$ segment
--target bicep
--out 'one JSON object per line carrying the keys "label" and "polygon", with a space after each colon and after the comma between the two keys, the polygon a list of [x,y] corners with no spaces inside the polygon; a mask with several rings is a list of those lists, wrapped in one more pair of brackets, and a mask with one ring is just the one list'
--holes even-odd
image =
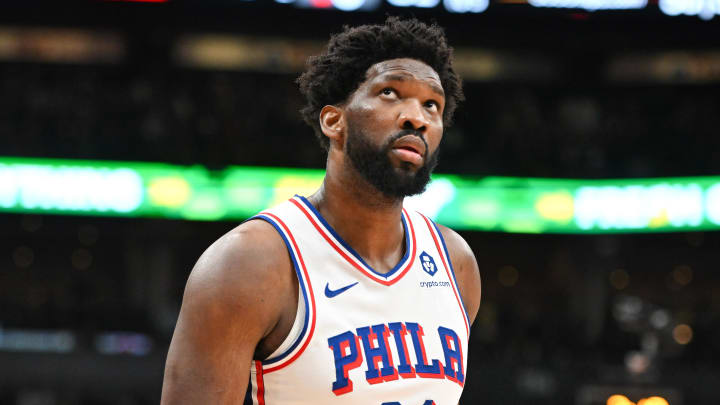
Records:
{"label": "bicep", "polygon": [[[180,313],[170,346],[166,363],[162,397],[162,404],[242,403],[246,392],[253,355],[258,344],[269,332],[276,322],[282,304],[269,292],[276,281],[268,274],[277,273],[262,267],[268,263],[258,263],[257,256],[251,252],[243,252],[243,246],[232,249],[233,254],[225,254],[226,249],[213,245],[200,259],[193,270],[187,284]],[[215,244],[222,244],[222,239]]]}
{"label": "bicep", "polygon": [[[229,314],[229,310],[222,309],[212,304],[203,303],[192,293],[193,287],[189,284],[186,294],[169,350],[166,364],[162,403],[166,404],[181,403],[241,403],[249,380],[249,371],[255,346],[261,337],[258,331],[240,317]],[[244,329],[240,325],[251,326]]]}
{"label": "bicep", "polygon": [[473,323],[479,310],[481,299],[481,281],[480,274],[477,262],[474,256],[471,252],[462,263],[462,266],[458,276],[459,287],[463,296],[465,306],[468,313],[469,320],[471,324]]}

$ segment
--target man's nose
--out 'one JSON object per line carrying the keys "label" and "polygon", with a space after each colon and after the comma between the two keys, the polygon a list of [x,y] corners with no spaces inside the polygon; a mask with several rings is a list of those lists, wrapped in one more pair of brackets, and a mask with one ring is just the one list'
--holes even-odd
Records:
{"label": "man's nose", "polygon": [[418,100],[408,100],[408,102],[404,103],[403,108],[398,117],[399,125],[401,129],[411,129],[424,133],[429,125],[429,122],[425,115],[422,106]]}

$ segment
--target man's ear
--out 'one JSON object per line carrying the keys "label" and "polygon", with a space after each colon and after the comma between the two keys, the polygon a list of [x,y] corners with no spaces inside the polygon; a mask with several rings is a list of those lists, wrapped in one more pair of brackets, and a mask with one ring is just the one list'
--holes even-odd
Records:
{"label": "man's ear", "polygon": [[331,143],[336,142],[342,143],[344,137],[345,129],[344,110],[339,107],[331,105],[326,105],[321,109],[319,119],[321,129],[324,135],[328,137]]}

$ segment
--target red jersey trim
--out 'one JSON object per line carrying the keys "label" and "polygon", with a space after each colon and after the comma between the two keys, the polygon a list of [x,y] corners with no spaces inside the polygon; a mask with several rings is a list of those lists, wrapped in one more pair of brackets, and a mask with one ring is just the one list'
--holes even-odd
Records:
{"label": "red jersey trim", "polygon": [[258,215],[264,215],[269,217],[278,223],[281,227],[285,235],[290,242],[294,251],[288,252],[296,256],[301,267],[304,280],[307,284],[310,300],[310,308],[308,308],[311,314],[310,327],[309,332],[304,336],[299,349],[290,357],[276,364],[265,366],[262,371],[266,374],[279,370],[287,366],[293,362],[304,352],[311,340],[314,333],[316,322],[316,308],[313,290],[305,263],[296,241],[286,224],[277,216],[269,212],[263,212]]}
{"label": "red jersey trim", "polygon": [[265,405],[264,394],[264,388],[263,373],[261,361],[255,361],[256,379],[256,385],[257,389],[256,393],[257,403],[259,405]]}

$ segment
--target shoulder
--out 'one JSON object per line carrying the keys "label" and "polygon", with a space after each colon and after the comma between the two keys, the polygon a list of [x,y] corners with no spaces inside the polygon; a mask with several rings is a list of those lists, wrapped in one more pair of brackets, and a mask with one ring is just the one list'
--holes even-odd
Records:
{"label": "shoulder", "polygon": [[[280,278],[287,277],[290,273],[278,270],[291,265],[285,245],[281,237],[271,224],[262,220],[254,220],[243,223],[221,237],[205,250],[196,263],[188,280],[187,288],[195,290],[209,290],[215,293],[227,293],[237,300],[238,292],[244,291],[256,293],[277,284]],[[226,297],[226,294],[219,294],[218,298]]]}
{"label": "shoulder", "polygon": [[[285,309],[287,302],[281,297],[287,297],[286,290],[291,294],[294,284],[289,255],[282,239],[272,225],[262,220],[253,220],[244,223],[222,236],[209,247],[200,257],[192,270],[187,283],[183,299],[183,310],[218,315],[215,319],[220,324],[242,317],[241,324],[246,328],[256,329],[255,333],[262,339],[272,331]],[[209,316],[208,322],[214,318]]]}
{"label": "shoulder", "polygon": [[469,245],[458,233],[451,229],[442,225],[438,224],[438,228],[445,242],[453,267],[462,299],[472,324],[476,316],[480,305],[481,295],[481,280],[478,265],[474,253]]}
{"label": "shoulder", "polygon": [[244,279],[249,276],[255,278],[271,277],[273,272],[262,271],[274,267],[282,261],[283,257],[282,253],[286,251],[284,243],[281,237],[271,224],[262,220],[251,220],[238,226],[219,238],[204,251],[193,268],[189,282],[217,281],[219,276],[226,281],[233,281],[239,277]]}

